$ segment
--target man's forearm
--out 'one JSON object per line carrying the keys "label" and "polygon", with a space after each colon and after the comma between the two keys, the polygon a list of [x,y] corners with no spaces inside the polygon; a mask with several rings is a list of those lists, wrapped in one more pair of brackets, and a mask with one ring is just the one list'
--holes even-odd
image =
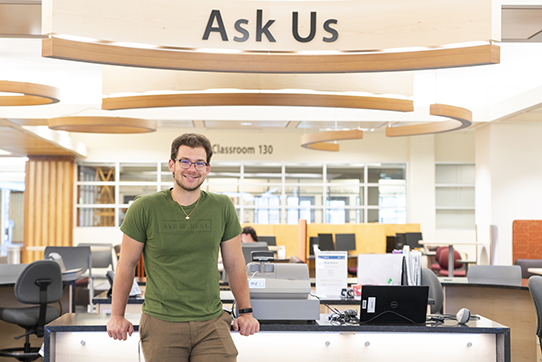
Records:
{"label": "man's forearm", "polygon": [[228,271],[228,279],[231,290],[234,296],[237,303],[239,309],[250,308],[251,306],[249,291],[246,273],[244,268],[235,267]]}
{"label": "man's forearm", "polygon": [[135,275],[135,266],[131,267],[128,265],[122,264],[117,265],[117,271],[115,275],[113,286],[112,297],[112,309],[111,314],[117,316],[124,316],[127,303],[130,291],[133,284],[133,280]]}

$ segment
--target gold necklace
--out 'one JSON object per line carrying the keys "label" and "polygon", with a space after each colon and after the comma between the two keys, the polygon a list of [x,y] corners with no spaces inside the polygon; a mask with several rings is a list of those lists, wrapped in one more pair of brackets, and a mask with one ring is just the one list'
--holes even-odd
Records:
{"label": "gold necklace", "polygon": [[171,195],[173,200],[178,203],[186,217],[184,218],[188,220],[190,219],[190,215],[194,212],[197,207],[199,203],[200,198],[201,198],[201,194],[200,193],[200,197],[199,196],[196,204],[192,211],[188,214],[187,214],[182,206],[179,202],[177,202],[174,196],[173,192],[172,190]]}

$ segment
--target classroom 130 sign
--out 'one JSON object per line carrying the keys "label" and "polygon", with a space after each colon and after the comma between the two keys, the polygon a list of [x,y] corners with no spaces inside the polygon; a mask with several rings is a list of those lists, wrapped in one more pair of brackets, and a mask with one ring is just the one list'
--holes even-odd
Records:
{"label": "classroom 130 sign", "polygon": [[220,144],[213,144],[212,149],[213,149],[213,153],[218,154],[229,154],[248,155],[252,154],[269,155],[273,154],[273,145],[259,145],[255,147],[253,146],[224,146]]}

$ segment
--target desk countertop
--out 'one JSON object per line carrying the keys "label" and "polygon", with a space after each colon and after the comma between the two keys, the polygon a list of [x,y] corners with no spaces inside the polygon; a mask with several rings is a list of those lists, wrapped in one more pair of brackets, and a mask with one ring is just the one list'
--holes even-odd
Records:
{"label": "desk countertop", "polygon": [[492,284],[469,283],[466,277],[460,278],[462,277],[456,278],[440,277],[439,280],[443,287],[449,286],[460,287],[473,287],[492,288],[509,289],[528,290],[528,279],[522,279],[521,286],[517,285]]}
{"label": "desk countertop", "polygon": [[[322,314],[319,321],[301,323],[291,322],[270,322],[261,323],[260,331],[313,331],[317,332],[332,331],[338,332],[345,331],[384,332],[418,332],[457,333],[474,333],[509,334],[509,328],[486,318],[480,317],[476,320],[472,320],[465,325],[460,325],[455,321],[447,319],[444,323],[421,325],[333,325],[328,321],[328,314]],[[110,317],[110,314],[90,313],[64,314],[46,326],[46,332],[48,335],[52,332],[73,332],[96,331],[106,331],[106,324]],[[137,332],[139,327],[140,314],[127,314],[126,318],[132,322]]]}

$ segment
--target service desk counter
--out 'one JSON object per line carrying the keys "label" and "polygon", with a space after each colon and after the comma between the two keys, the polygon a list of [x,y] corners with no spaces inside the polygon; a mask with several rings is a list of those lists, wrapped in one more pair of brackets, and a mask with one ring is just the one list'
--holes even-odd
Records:
{"label": "service desk counter", "polygon": [[[482,362],[487,361],[510,362],[510,332],[509,328],[480,316],[466,325],[458,325],[456,321],[449,320],[444,322],[424,325],[381,325],[339,326],[331,325],[326,315],[322,315],[319,321],[308,323],[261,323],[261,332],[249,337],[240,336],[236,331],[231,333],[239,352],[238,361],[356,361],[393,361],[414,362],[435,361],[444,362],[471,361]],[[44,362],[89,361],[143,361],[143,356],[139,353],[138,332],[140,314],[126,314],[127,318],[133,323],[136,332],[126,341],[114,341],[107,336],[105,327],[110,315],[94,313],[90,314],[65,314],[46,326],[44,341]]]}
{"label": "service desk counter", "polygon": [[472,313],[481,315],[509,327],[511,332],[511,351],[512,361],[517,362],[527,361],[531,362],[537,360],[537,343],[536,330],[537,316],[532,298],[524,279],[522,286],[490,285],[468,283],[467,278],[439,278],[443,286],[444,296],[443,313],[455,314],[462,308],[468,308]]}

